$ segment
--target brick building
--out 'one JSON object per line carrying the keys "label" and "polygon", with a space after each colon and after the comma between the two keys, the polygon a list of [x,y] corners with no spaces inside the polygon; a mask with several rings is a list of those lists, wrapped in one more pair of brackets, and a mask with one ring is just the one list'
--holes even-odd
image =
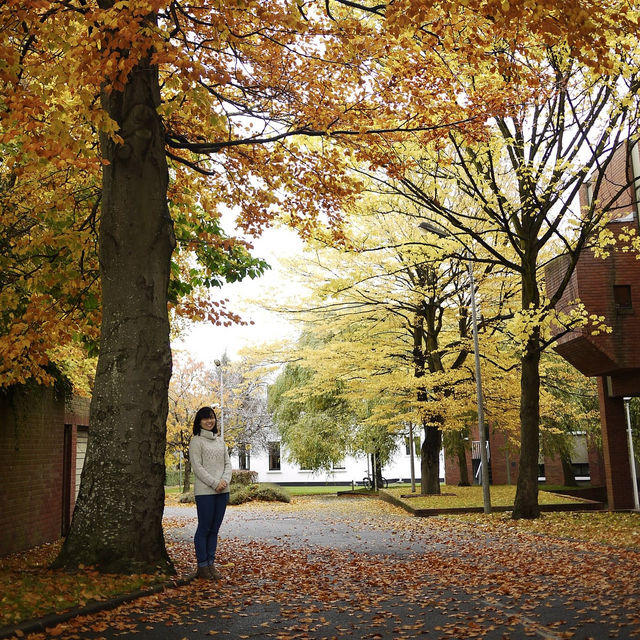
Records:
{"label": "brick building", "polygon": [[52,387],[30,386],[16,386],[0,392],[0,555],[30,548],[39,544],[56,540],[68,531],[77,493],[87,440],[89,400],[75,397],[67,400]]}
{"label": "brick building", "polygon": [[[517,445],[509,441],[504,432],[489,427],[488,432],[490,456],[490,477],[492,484],[513,484],[517,483],[519,452]],[[602,486],[604,483],[602,453],[599,449],[583,435],[577,435],[575,439],[574,449],[571,458],[577,480],[588,481],[595,486]],[[539,481],[551,485],[564,485],[564,474],[559,456],[541,456]],[[471,483],[479,483],[479,477],[475,478],[480,460],[479,437],[477,425],[472,432],[472,449],[466,452],[467,474]],[[450,485],[457,485],[460,481],[461,476],[457,458],[445,456],[445,482]]]}
{"label": "brick building", "polygon": [[[601,451],[587,442],[581,460],[571,460],[588,470],[592,485],[606,484],[609,507],[613,509],[633,508],[633,491],[623,398],[640,395],[640,259],[618,242],[605,260],[597,256],[589,249],[581,253],[574,272],[558,305],[559,309],[569,310],[575,300],[581,300],[589,313],[604,317],[613,332],[594,336],[588,327],[566,333],[558,338],[556,351],[584,375],[598,378],[603,447]],[[640,154],[637,147],[624,144],[617,150],[603,172],[596,173],[581,193],[581,204],[586,205],[596,201],[613,204],[610,210],[611,220],[607,226],[616,239],[624,228],[639,230],[640,196]],[[504,434],[490,428],[491,478],[494,484],[516,483],[518,471],[518,452],[509,447]],[[566,272],[570,257],[565,255],[557,257],[547,268],[545,273],[548,296],[556,291]],[[562,466],[559,458],[541,458],[541,479],[550,484],[563,484]],[[445,461],[445,476],[448,484],[455,484],[461,479],[457,461],[447,457]],[[476,442],[467,458],[468,473],[471,480],[479,461],[479,444],[477,430],[473,436]]]}
{"label": "brick building", "polygon": [[[593,335],[588,327],[569,332],[559,338],[556,350],[584,375],[598,378],[603,447],[604,471],[609,507],[613,509],[633,508],[633,491],[624,406],[624,397],[640,395],[640,261],[635,253],[626,251],[622,241],[617,240],[606,259],[598,258],[589,248],[581,253],[575,270],[558,306],[569,310],[574,300],[579,299],[590,313],[603,317],[613,332]],[[639,200],[638,196],[640,175],[640,158],[637,146],[623,145],[615,155],[601,176],[601,182],[597,195],[592,194],[594,181],[581,194],[582,204],[588,204],[595,198],[602,202],[615,200],[608,228],[618,240],[623,228],[638,230]],[[554,293],[563,274],[567,256],[560,256],[550,264],[546,272],[548,293]]]}

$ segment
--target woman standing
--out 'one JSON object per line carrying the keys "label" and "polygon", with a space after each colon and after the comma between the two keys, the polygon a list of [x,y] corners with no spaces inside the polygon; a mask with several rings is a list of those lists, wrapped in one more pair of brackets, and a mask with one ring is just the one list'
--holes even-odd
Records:
{"label": "woman standing", "polygon": [[201,407],[194,418],[193,435],[189,448],[189,459],[195,475],[194,490],[197,509],[198,524],[194,539],[195,550],[198,567],[196,577],[216,580],[221,577],[214,565],[219,530],[229,501],[229,484],[231,480],[232,470],[227,448],[222,438],[218,435],[217,420],[214,410],[210,407]]}

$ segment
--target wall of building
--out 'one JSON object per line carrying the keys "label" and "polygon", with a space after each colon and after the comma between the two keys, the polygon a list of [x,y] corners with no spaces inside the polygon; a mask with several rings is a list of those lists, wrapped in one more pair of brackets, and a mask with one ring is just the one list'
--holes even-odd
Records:
{"label": "wall of building", "polygon": [[60,538],[62,523],[64,420],[65,409],[64,400],[58,397],[52,388],[34,387],[15,387],[0,394],[0,555],[29,548],[45,542]]}
{"label": "wall of building", "polygon": [[[258,448],[251,449],[249,466],[250,470],[257,471],[260,482],[271,482],[279,484],[336,484],[347,486],[355,485],[362,482],[368,471],[367,460],[366,456],[347,456],[338,467],[330,471],[317,472],[301,469],[296,463],[289,460],[286,449],[281,445],[280,458],[280,470],[269,469],[269,455],[267,450]],[[388,463],[382,468],[382,475],[389,480],[396,480],[410,481],[411,475],[411,457],[406,448],[404,438],[399,437],[399,447]],[[415,476],[419,481],[420,475],[420,464],[419,451],[414,457]],[[233,468],[239,468],[239,459],[238,454],[234,452],[231,457]],[[440,476],[444,479],[444,457],[441,453],[440,466]],[[273,441],[277,441],[275,435]]]}
{"label": "wall of building", "polygon": [[66,532],[75,503],[75,453],[77,424],[88,425],[88,399],[77,399],[67,406],[64,398],[52,388],[31,385],[15,387],[0,392],[0,556],[59,539]]}
{"label": "wall of building", "polygon": [[65,497],[66,503],[65,510],[66,516],[63,520],[62,534],[66,535],[68,531],[79,490],[80,480],[86,452],[88,437],[90,399],[73,395],[67,399],[65,410],[65,428],[70,435],[69,447],[65,458],[66,472],[68,476],[68,484],[65,488],[66,493]]}
{"label": "wall of building", "polygon": [[[518,475],[519,450],[509,443],[504,433],[498,430],[490,429],[489,437],[490,441],[490,454],[491,482],[496,485],[517,483]],[[573,464],[589,464],[589,475],[577,475],[575,480],[588,481],[594,485],[603,484],[604,480],[602,474],[602,456],[593,443],[589,442],[585,434],[575,436],[571,459]],[[544,466],[544,475],[539,476],[539,481],[548,484],[564,484],[564,477],[559,456],[544,456],[539,460]],[[447,484],[456,485],[460,482],[460,471],[457,457],[447,456],[445,460],[445,476]],[[472,485],[480,481],[472,476],[473,463],[471,456],[471,451],[467,451],[466,458],[469,479]],[[477,427],[472,436],[474,440],[478,438]]]}

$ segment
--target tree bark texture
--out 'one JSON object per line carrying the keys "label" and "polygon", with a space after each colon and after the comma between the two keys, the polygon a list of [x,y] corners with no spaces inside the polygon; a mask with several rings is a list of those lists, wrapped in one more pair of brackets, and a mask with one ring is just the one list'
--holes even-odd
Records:
{"label": "tree bark texture", "polygon": [[118,124],[125,144],[117,145],[104,134],[101,139],[102,154],[109,164],[104,167],[102,213],[99,244],[103,309],[100,350],[90,417],[89,441],[80,491],[70,531],[56,564],[70,569],[81,564],[92,565],[105,572],[133,573],[173,571],[166,551],[162,527],[164,492],[166,423],[171,362],[167,301],[170,261],[175,241],[167,204],[168,171],[165,154],[163,128],[155,110],[160,101],[157,69],[143,59],[132,72],[123,92],[102,92],[103,107]]}
{"label": "tree bark texture", "polygon": [[372,472],[372,481],[375,476],[375,485],[378,489],[384,488],[383,482],[382,467],[380,463],[380,454],[377,450],[376,452],[370,455],[370,461]]}
{"label": "tree bark texture", "polygon": [[191,467],[190,460],[186,456],[184,459],[184,474],[182,492],[187,494],[190,490],[191,484],[190,479],[191,471]]}
{"label": "tree bark texture", "polygon": [[[521,363],[520,426],[520,451],[519,470],[513,514],[513,519],[532,519],[540,516],[538,498],[539,451],[540,395],[540,327],[534,327],[527,341]],[[535,267],[537,260],[533,252],[522,258],[525,268],[522,278],[522,309],[538,308],[540,303]],[[525,237],[536,238],[536,234],[529,234]]]}
{"label": "tree bark texture", "polygon": [[575,475],[569,451],[565,450],[560,452],[560,459],[562,467],[563,475],[563,482],[565,486],[576,487],[578,486]]}
{"label": "tree bark texture", "polygon": [[442,445],[442,432],[438,427],[425,425],[424,430],[425,437],[421,449],[421,494],[440,494],[439,467],[439,458]]}
{"label": "tree bark texture", "polygon": [[464,439],[461,433],[457,433],[456,452],[460,474],[460,478],[458,486],[470,486],[469,476],[467,463],[466,448],[464,443]]}
{"label": "tree bark texture", "polygon": [[[442,443],[442,432],[436,427],[424,425],[424,440],[421,447],[421,494],[440,494],[439,471],[439,454]],[[426,369],[427,359],[423,345],[425,339],[433,352],[437,352],[437,342],[432,332],[426,335],[424,326],[428,308],[424,301],[415,314],[412,330],[413,344],[413,354],[414,376],[418,378],[424,378]],[[417,399],[422,402],[428,402],[428,393],[425,386],[418,389]]]}

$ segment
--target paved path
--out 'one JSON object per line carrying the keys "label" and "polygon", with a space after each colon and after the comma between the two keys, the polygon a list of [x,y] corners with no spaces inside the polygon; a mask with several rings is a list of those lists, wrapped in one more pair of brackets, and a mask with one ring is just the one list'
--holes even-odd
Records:
{"label": "paved path", "polygon": [[[397,523],[416,520],[400,510],[370,498],[338,497],[334,495],[303,498],[298,498],[293,505],[246,505],[240,508],[229,507],[220,533],[221,540],[235,538],[297,548],[329,547],[363,553],[404,555],[425,550],[425,540],[416,537],[415,530],[403,530],[397,527]],[[173,534],[176,539],[192,541],[196,525],[195,507],[165,507],[165,518],[174,518],[187,522],[181,530]],[[432,537],[428,542],[429,548],[434,549],[449,548],[454,535],[450,530],[442,541]]]}
{"label": "paved path", "polygon": [[[395,639],[408,638],[509,640],[523,638],[640,639],[640,552],[508,532],[498,536],[489,529],[442,519],[416,519],[391,506],[369,499],[327,497],[296,500],[294,505],[250,505],[229,508],[221,532],[219,558],[224,580],[211,584],[200,581],[53,630],[59,638],[114,639],[128,637],[180,640],[217,637],[285,640],[345,638]],[[191,562],[191,542],[195,524],[195,509],[181,506],[164,510],[168,545],[186,563]]]}

